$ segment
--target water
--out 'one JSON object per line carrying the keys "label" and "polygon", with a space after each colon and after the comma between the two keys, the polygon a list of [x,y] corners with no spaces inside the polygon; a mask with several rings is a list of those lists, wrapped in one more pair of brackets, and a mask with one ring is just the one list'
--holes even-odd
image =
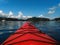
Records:
{"label": "water", "polygon": [[[36,27],[40,30],[49,35],[56,40],[60,42],[60,21],[42,21],[38,22],[34,23],[36,22],[32,22],[33,26],[34,24],[35,26]],[[6,40],[9,36],[10,35],[16,31],[17,29],[21,27],[21,25],[25,22],[23,21],[7,21],[3,22],[0,22],[0,43],[4,42],[4,40]]]}

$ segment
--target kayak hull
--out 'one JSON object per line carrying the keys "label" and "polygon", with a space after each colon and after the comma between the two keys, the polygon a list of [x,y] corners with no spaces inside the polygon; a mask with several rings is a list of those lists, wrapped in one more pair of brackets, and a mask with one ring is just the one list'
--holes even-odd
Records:
{"label": "kayak hull", "polygon": [[56,44],[52,44],[40,42],[30,41],[23,42],[25,41],[21,42],[22,43],[19,42],[11,44],[14,45],[28,45],[26,44],[31,45],[54,45]]}
{"label": "kayak hull", "polygon": [[10,36],[10,37],[3,42],[2,45],[56,45],[56,40],[53,39],[53,38],[46,34],[37,29],[36,27],[29,22],[24,23],[21,27],[22,28],[19,28],[16,32],[11,35]]}

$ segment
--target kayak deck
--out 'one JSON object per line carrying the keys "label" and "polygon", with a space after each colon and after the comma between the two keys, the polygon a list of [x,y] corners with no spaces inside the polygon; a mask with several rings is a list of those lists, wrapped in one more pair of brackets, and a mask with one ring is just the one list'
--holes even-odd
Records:
{"label": "kayak deck", "polygon": [[9,36],[9,38],[5,40],[2,44],[3,45],[56,45],[57,41],[56,43],[56,39],[55,41],[53,38],[46,34],[37,29],[36,27],[29,22],[25,22],[21,27],[22,28],[19,28],[16,32]]}

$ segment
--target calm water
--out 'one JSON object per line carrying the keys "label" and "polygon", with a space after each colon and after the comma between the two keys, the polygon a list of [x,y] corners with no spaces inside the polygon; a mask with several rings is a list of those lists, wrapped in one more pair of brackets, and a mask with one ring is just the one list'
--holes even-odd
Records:
{"label": "calm water", "polygon": [[[33,26],[34,25],[40,30],[54,38],[56,40],[60,42],[60,21],[42,21],[34,23],[32,21]],[[0,22],[0,43],[1,43],[8,38],[10,34],[14,33],[17,29],[21,27],[21,25],[25,22],[21,21],[7,21],[3,22]]]}

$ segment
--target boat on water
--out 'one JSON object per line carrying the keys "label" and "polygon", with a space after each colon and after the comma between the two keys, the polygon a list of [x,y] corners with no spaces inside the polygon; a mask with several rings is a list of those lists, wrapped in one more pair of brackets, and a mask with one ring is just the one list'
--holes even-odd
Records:
{"label": "boat on water", "polygon": [[33,25],[29,22],[25,22],[17,31],[9,36],[1,45],[57,45],[57,41],[50,36],[44,33],[40,30],[38,29]]}

